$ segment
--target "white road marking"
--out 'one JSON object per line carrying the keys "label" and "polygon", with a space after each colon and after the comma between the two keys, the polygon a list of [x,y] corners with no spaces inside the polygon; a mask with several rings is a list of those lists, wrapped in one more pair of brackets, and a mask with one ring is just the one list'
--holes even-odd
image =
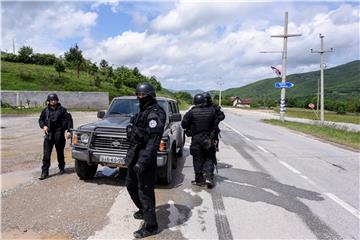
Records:
{"label": "white road marking", "polygon": [[238,134],[244,138],[248,141],[252,141],[251,140],[241,133],[232,127],[228,124],[223,121],[222,122],[222,123],[231,129]]}
{"label": "white road marking", "polygon": [[266,149],[260,146],[256,145],[259,149],[266,153],[269,153]]}
{"label": "white road marking", "polygon": [[[333,194],[331,193],[325,193],[327,192],[323,193],[330,198],[332,200],[338,204],[349,212],[356,217],[360,219],[360,214],[358,210],[339,198]],[[321,190],[323,189],[323,188],[319,186],[314,182],[306,176],[302,174],[297,170],[288,164],[282,161],[279,161],[281,164],[293,172],[300,175],[303,178],[311,184]],[[323,190],[322,192],[324,192]]]}
{"label": "white road marking", "polygon": [[359,211],[348,204],[333,194],[331,193],[325,193],[325,195],[326,195],[331,199],[337,203],[352,214],[356,217],[360,219],[360,215]]}
{"label": "white road marking", "polygon": [[315,185],[315,181],[314,183],[311,179],[304,175],[300,174],[300,176],[306,180],[308,182],[314,186],[318,188],[320,188],[316,183]]}
{"label": "white road marking", "polygon": [[[241,183],[229,180],[224,180],[224,182],[232,183],[235,184],[243,186],[258,188],[259,187],[249,184],[245,183]],[[279,196],[279,194],[271,189],[267,188],[260,188],[265,191],[273,194],[277,196]]]}
{"label": "white road marking", "polygon": [[229,180],[224,180],[224,182],[232,183],[235,184],[239,185],[244,186],[256,187],[256,186],[249,184],[245,183],[241,183]]}
{"label": "white road marking", "polygon": [[279,160],[280,164],[281,164],[287,168],[291,171],[297,174],[301,174],[301,172],[300,172],[291,166],[284,162]]}

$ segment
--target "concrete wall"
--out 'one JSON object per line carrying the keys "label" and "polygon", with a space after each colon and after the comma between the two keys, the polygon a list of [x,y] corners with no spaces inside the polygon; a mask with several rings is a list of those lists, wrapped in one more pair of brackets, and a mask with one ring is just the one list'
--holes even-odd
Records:
{"label": "concrete wall", "polygon": [[1,100],[3,103],[7,103],[13,106],[28,106],[32,107],[37,106],[45,106],[46,102],[47,95],[50,93],[55,93],[59,96],[59,101],[64,107],[69,108],[73,108],[100,109],[106,109],[109,104],[109,96],[108,92],[79,92],[57,91],[53,92],[43,91],[1,91]]}

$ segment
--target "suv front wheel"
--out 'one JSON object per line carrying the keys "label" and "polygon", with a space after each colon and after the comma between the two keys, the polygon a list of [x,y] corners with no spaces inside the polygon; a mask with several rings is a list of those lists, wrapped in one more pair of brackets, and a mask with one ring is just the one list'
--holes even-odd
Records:
{"label": "suv front wheel", "polygon": [[171,183],[172,177],[172,163],[174,160],[175,155],[173,150],[171,150],[168,155],[168,157],[166,165],[158,169],[158,180],[160,184],[167,185]]}
{"label": "suv front wheel", "polygon": [[93,178],[97,170],[98,164],[89,165],[86,161],[83,161],[75,159],[75,170],[78,176],[81,180],[85,180]]}

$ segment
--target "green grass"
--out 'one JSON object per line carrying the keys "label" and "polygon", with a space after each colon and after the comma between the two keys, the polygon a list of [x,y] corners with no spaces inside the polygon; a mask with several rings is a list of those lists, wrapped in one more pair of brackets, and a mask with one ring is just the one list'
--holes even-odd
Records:
{"label": "green grass", "polygon": [[328,141],[347,146],[351,147],[355,149],[360,150],[360,132],[352,132],[344,130],[334,128],[327,126],[312,125],[308,124],[294,122],[290,122],[286,121],[283,123],[279,120],[262,120],[266,123],[285,127],[294,130],[302,132]]}
{"label": "green grass", "polygon": [[[358,124],[360,124],[360,117],[359,115],[351,114],[353,115],[347,114],[338,114],[334,112],[325,111],[324,114],[325,121],[340,122]],[[306,109],[292,108],[287,108],[286,111],[286,116],[290,117],[301,118],[316,120],[320,120],[320,116],[316,116],[314,112],[314,111]]]}
{"label": "green grass", "polygon": [[34,108],[1,108],[1,115],[27,115],[36,113],[40,114],[43,109],[43,107],[38,107]]}

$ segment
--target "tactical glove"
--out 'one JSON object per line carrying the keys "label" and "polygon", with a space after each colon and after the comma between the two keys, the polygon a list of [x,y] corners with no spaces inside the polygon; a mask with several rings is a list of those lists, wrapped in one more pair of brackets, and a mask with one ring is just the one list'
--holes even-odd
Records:
{"label": "tactical glove", "polygon": [[133,168],[133,169],[137,174],[141,174],[144,170],[144,168],[142,164],[138,163],[136,163],[136,164]]}

